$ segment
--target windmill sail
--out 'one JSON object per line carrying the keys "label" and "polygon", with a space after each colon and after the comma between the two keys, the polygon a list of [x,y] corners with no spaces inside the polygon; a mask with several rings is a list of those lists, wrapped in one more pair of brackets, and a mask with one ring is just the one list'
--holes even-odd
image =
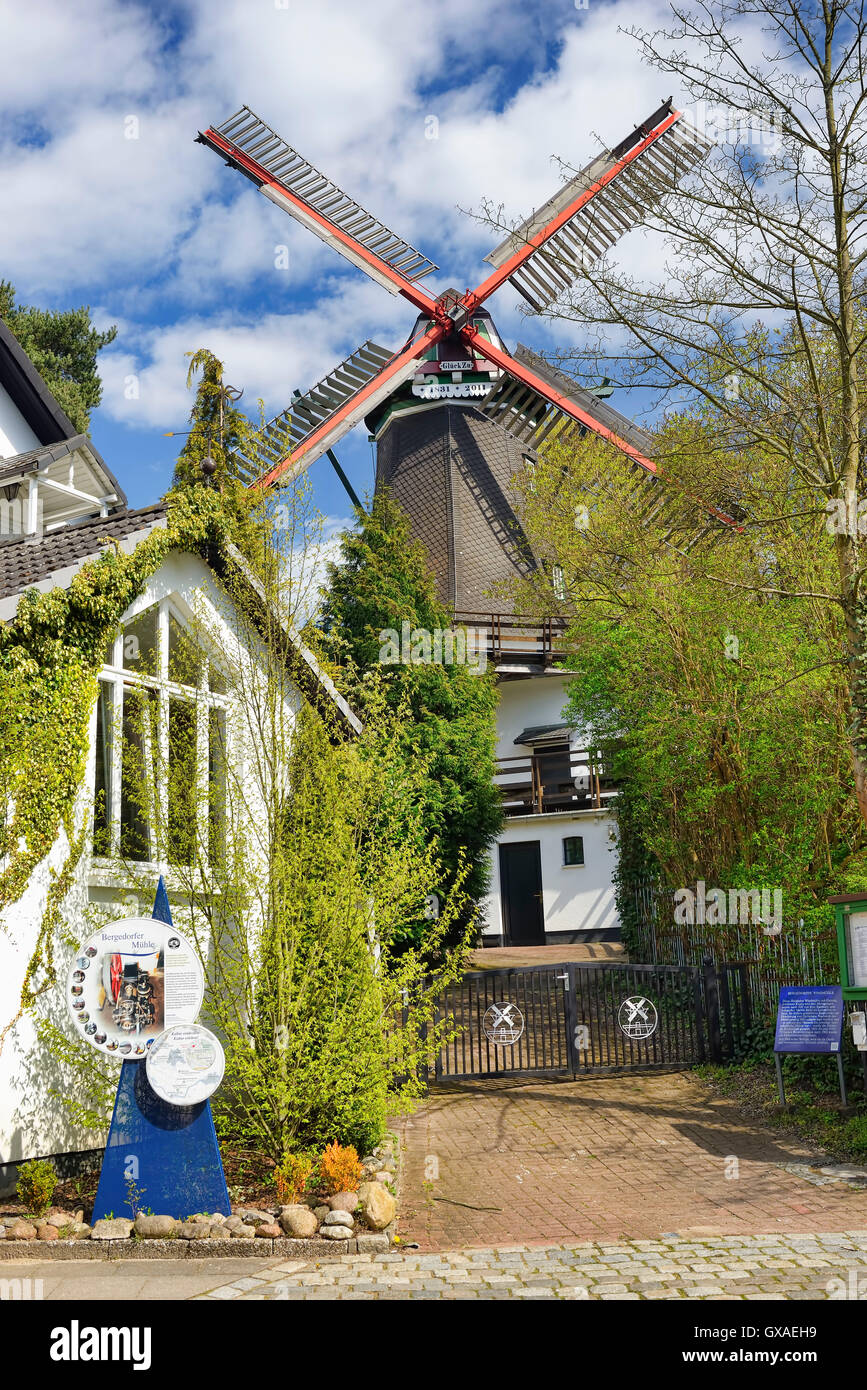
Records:
{"label": "windmill sail", "polygon": [[669,479],[654,469],[653,435],[636,424],[520,343],[513,358],[561,398],[578,407],[587,421],[585,425],[563,411],[546,396],[515,377],[503,376],[494,386],[482,406],[486,415],[500,423],[527,448],[534,450],[555,442],[567,445],[597,424],[601,436],[626,443],[639,457],[632,457],[634,481],[623,500],[642,521],[662,523],[666,528],[665,540],[676,540],[688,550],[709,533],[719,531],[718,522],[737,527],[742,517],[735,518],[706,498],[694,497],[673,486]]}
{"label": "windmill sail", "polygon": [[291,405],[270,420],[256,436],[255,445],[246,451],[235,450],[233,456],[239,476],[247,483],[253,483],[293,454],[310,434],[385,367],[394,354],[369,339],[308,391],[295,398]]}
{"label": "windmill sail", "polygon": [[583,269],[594,263],[627,232],[641,223],[668,192],[705,158],[712,145],[700,132],[667,102],[614,149],[594,159],[485,258],[497,269],[507,268],[508,278],[534,310],[543,311],[578,280]]}
{"label": "windmill sail", "polygon": [[199,141],[211,147],[255,183],[262,193],[390,291],[397,294],[438,268],[430,259],[384,225],[310,163],[245,105],[226,121],[198,136]]}

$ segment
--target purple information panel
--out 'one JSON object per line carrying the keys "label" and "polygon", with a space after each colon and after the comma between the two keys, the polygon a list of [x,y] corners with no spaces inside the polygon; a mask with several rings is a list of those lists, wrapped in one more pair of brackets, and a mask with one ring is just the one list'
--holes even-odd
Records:
{"label": "purple information panel", "polygon": [[784,987],[780,988],[774,1052],[803,1053],[840,1053],[844,1012],[842,986],[798,987]]}

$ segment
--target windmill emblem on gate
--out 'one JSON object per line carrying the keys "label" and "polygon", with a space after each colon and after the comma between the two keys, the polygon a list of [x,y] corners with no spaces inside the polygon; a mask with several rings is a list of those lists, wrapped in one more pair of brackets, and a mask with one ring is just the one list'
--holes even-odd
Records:
{"label": "windmill emblem on gate", "polygon": [[517,1042],[524,1032],[525,1021],[522,1012],[515,1004],[505,1002],[492,1005],[487,1009],[483,1018],[483,1031],[488,1040],[498,1046],[510,1046]]}
{"label": "windmill emblem on gate", "polygon": [[[520,344],[513,355],[504,348],[484,304],[508,279],[534,311],[543,312],[630,229],[638,225],[706,155],[712,145],[668,100],[611,150],[601,153],[510,234],[487,258],[493,270],[474,290],[450,290],[434,298],[420,282],[439,267],[368,212],[303,157],[247,106],[196,137],[255,184],[261,193],[389,291],[404,296],[418,311],[419,319],[407,343],[395,353],[368,340],[265,427],[254,456],[235,457],[248,482],[266,486],[293,479],[324,454],[331,458],[334,445],[363,418],[375,432],[394,394],[403,390],[411,406],[438,401],[464,401],[501,425],[526,448],[536,449],[545,438],[564,429],[590,432],[610,442],[630,459],[639,477],[655,485],[659,477],[648,433]],[[640,505],[657,512],[661,498],[654,485]],[[705,511],[731,525],[732,518],[708,504]],[[492,488],[478,506],[490,516]]]}
{"label": "windmill emblem on gate", "polygon": [[633,996],[626,999],[621,1005],[618,1011],[618,1023],[623,1033],[632,1040],[644,1040],[653,1035],[658,1025],[658,1014],[654,1003],[645,997]]}

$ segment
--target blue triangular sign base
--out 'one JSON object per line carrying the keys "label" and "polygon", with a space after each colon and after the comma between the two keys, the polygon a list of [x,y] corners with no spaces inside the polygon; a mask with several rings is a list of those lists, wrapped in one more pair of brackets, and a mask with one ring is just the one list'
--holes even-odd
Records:
{"label": "blue triangular sign base", "polygon": [[[230,1214],[231,1207],[209,1101],[187,1107],[172,1106],[156,1095],[148,1082],[144,1062],[123,1061],[112,1120],[101,1169],[92,1220],[110,1216],[131,1218],[139,1210],[183,1219],[199,1212]],[[171,925],[172,918],[162,876],[159,881],[152,916]]]}

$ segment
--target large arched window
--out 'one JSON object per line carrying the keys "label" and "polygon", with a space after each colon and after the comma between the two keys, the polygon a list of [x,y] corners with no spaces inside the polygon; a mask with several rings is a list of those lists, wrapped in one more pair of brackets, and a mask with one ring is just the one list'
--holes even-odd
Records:
{"label": "large arched window", "polygon": [[100,680],[96,719],[93,851],[95,856],[181,865],[212,862],[222,847],[225,823],[228,722],[228,680],[217,656],[183,618],[179,606],[170,597],[148,608],[123,625],[109,647]]}

